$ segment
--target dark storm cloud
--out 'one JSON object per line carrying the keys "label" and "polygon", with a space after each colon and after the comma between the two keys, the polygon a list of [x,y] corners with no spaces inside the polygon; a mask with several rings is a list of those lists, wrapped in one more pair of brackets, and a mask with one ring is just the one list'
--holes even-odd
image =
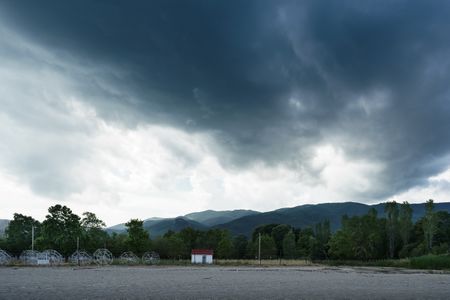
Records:
{"label": "dark storm cloud", "polygon": [[[252,161],[263,161],[269,164],[283,163],[296,168],[307,168],[312,154],[310,147],[329,142],[344,150],[351,159],[377,162],[385,167],[376,179],[368,199],[385,197],[415,185],[424,184],[428,177],[448,167],[450,150],[449,54],[450,4],[443,1],[124,1],[26,1],[16,0],[1,2],[2,17],[19,32],[50,49],[63,52],[94,64],[109,65],[122,72],[120,77],[102,74],[103,78],[122,92],[110,98],[111,103],[93,103],[105,118],[117,117],[138,122],[163,122],[190,130],[209,131],[215,134],[220,146],[216,151],[226,165],[243,166]],[[101,90],[93,77],[93,83],[83,91],[88,96]],[[134,117],[127,118],[124,105]]]}

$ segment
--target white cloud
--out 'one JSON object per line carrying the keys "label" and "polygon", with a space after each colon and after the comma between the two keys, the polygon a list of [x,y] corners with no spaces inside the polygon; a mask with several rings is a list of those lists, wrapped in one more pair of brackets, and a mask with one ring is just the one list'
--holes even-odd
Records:
{"label": "white cloud", "polygon": [[[307,203],[349,201],[362,194],[371,192],[378,187],[377,181],[384,168],[381,163],[351,159],[337,143],[314,145],[309,160],[300,162],[304,168],[290,168],[284,164],[267,165],[263,163],[253,164],[244,169],[228,169],[220,163],[217,152],[218,146],[214,132],[191,133],[168,126],[138,122],[136,127],[127,127],[118,122],[107,121],[92,104],[101,98],[102,104],[107,103],[107,97],[101,93],[84,94],[80,91],[94,81],[101,91],[120,98],[121,93],[110,84],[96,79],[104,71],[55,55],[24,40],[2,28],[0,35],[0,126],[0,193],[1,204],[0,218],[11,218],[15,211],[43,219],[49,206],[58,203],[66,204],[79,214],[85,211],[95,212],[110,225],[133,218],[145,218],[153,216],[168,217],[206,209],[225,209],[246,208],[264,211]],[[412,190],[399,196],[412,199],[421,193],[442,196],[439,200],[450,200],[444,193],[448,187],[450,172],[430,179],[430,185],[418,191]],[[374,94],[377,101],[373,103],[364,98],[358,102],[367,115],[385,106],[384,95]],[[306,109],[309,101],[294,96],[288,100],[290,105],[301,111]]]}
{"label": "white cloud", "polygon": [[422,203],[429,199],[432,199],[437,202],[450,202],[450,166],[448,169],[435,176],[428,178],[428,182],[421,186],[417,186],[410,189],[406,191],[393,196],[388,199],[390,201],[394,201],[400,202],[407,201],[411,203]]}

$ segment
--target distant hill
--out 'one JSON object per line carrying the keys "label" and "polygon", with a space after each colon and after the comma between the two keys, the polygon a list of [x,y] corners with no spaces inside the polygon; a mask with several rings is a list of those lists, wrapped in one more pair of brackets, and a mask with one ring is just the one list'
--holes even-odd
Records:
{"label": "distant hill", "polygon": [[[288,224],[296,228],[302,228],[315,225],[317,223],[325,220],[329,220],[333,231],[340,229],[342,216],[345,214],[349,216],[357,216],[365,214],[373,207],[377,210],[379,218],[384,216],[384,203],[373,205],[369,205],[353,202],[347,202],[343,203],[327,203],[312,205],[303,205],[290,208],[283,208],[268,212],[261,213],[249,210],[216,211],[210,210],[188,214],[182,217],[161,219],[162,218],[151,218],[144,221],[144,228],[150,232],[151,237],[161,236],[169,230],[179,231],[187,227],[191,227],[200,230],[206,230],[210,228],[215,228],[228,229],[232,235],[242,234],[249,236],[257,226],[274,223],[279,224]],[[419,219],[425,214],[425,205],[423,204],[411,204],[413,211],[413,222]],[[124,223],[107,228],[107,232],[125,232],[126,229]],[[443,210],[450,213],[450,203],[435,203],[435,211]]]}
{"label": "distant hill", "polygon": [[148,232],[149,230],[151,238],[164,235],[167,231],[171,230],[177,232],[182,230],[185,228],[190,227],[197,230],[205,230],[209,228],[209,227],[202,224],[193,220],[188,219],[184,217],[178,217],[176,218],[171,218],[147,222],[144,223],[144,227]]}
{"label": "distant hill", "polygon": [[[261,225],[274,223],[279,224],[288,224],[297,228],[303,228],[308,226],[312,226],[317,223],[325,220],[329,220],[333,231],[337,230],[341,225],[341,220],[343,215],[354,216],[366,214],[372,206],[377,210],[379,217],[384,216],[384,204],[379,204],[371,206],[364,204],[352,202],[344,203],[328,203],[313,205],[305,205],[289,208],[284,208],[269,212],[243,217],[227,223],[214,226],[217,228],[228,229],[232,235],[242,234],[250,236],[254,229]],[[424,204],[411,204],[413,211],[413,220],[415,221],[422,217],[425,211]],[[450,203],[435,203],[435,211],[443,210],[450,212]]]}
{"label": "distant hill", "polygon": [[[180,231],[185,228],[190,227],[194,229],[201,230],[205,230],[209,228],[209,227],[193,220],[183,217],[179,217],[175,218],[149,218],[144,221],[144,229],[149,231],[151,238],[164,235],[167,231],[171,230],[176,232]],[[110,227],[105,229],[109,233],[126,233],[126,228],[125,223],[121,223]]]}
{"label": "distant hill", "polygon": [[4,235],[5,230],[7,227],[10,221],[11,220],[1,219],[0,220],[0,237]]}
{"label": "distant hill", "polygon": [[351,202],[345,203],[331,203],[312,205],[305,205],[289,208],[284,208],[272,211],[244,217],[235,220],[228,223],[217,225],[215,227],[229,230],[232,235],[243,234],[249,236],[255,228],[261,225],[274,223],[279,224],[288,224],[297,228],[301,228],[313,225],[323,220],[329,219],[333,230],[337,229],[340,225],[342,215],[346,214],[350,216],[364,214],[369,210],[370,206],[363,204]]}
{"label": "distant hill", "polygon": [[238,210],[216,211],[212,210],[208,210],[200,212],[191,213],[183,216],[191,220],[193,220],[207,226],[212,226],[220,224],[227,223],[239,218],[251,215],[259,214],[260,212],[255,211],[251,210],[244,210],[240,209]]}
{"label": "distant hill", "polygon": [[[162,235],[168,231],[168,230],[179,231],[189,226],[195,229],[205,229],[218,224],[226,223],[241,217],[260,213],[259,212],[250,210],[239,210],[223,211],[205,210],[207,211],[196,212],[188,214],[187,215],[175,218],[160,218],[154,217],[144,220],[144,228],[150,231],[151,236],[153,237]],[[126,231],[125,223],[122,223],[106,228],[106,231],[110,233],[116,232],[117,233],[122,233]]]}

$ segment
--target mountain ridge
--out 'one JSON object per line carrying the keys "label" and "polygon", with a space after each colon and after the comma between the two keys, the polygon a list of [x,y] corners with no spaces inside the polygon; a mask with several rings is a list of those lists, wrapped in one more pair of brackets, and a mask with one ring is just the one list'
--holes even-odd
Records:
{"label": "mountain ridge", "polygon": [[[165,218],[161,219],[155,218],[147,219],[144,223],[144,228],[149,231],[152,237],[162,235],[169,230],[178,231],[188,227],[200,230],[211,229],[216,228],[229,230],[232,235],[237,235],[241,234],[249,236],[256,227],[267,224],[287,224],[297,228],[302,228],[315,225],[317,223],[329,219],[332,230],[334,231],[340,228],[342,215],[355,216],[366,214],[371,208],[375,208],[379,217],[384,216],[384,207],[385,203],[371,204],[367,204],[355,202],[346,202],[332,203],[307,204],[291,207],[280,208],[272,211],[262,212],[241,209],[224,211],[219,211],[209,210],[187,214],[187,215],[174,218]],[[417,221],[425,212],[425,208],[423,203],[411,204],[413,211],[413,221]],[[435,211],[443,210],[450,213],[450,202],[443,202],[439,203],[435,203]],[[222,223],[217,223],[222,219],[213,216],[221,215],[220,213],[232,215],[236,218]],[[106,229],[110,230],[119,225],[123,226],[119,232],[125,232],[124,224],[119,224]],[[202,222],[210,222],[215,225],[209,225]],[[190,219],[191,218],[197,219],[197,221]],[[240,217],[240,213],[245,214]],[[200,223],[198,220],[204,220]]]}

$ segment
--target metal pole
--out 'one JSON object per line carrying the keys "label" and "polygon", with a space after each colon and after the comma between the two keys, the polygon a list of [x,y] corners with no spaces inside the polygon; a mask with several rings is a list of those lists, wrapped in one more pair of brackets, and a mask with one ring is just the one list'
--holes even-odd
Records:
{"label": "metal pole", "polygon": [[33,224],[32,226],[32,251],[34,251],[34,228],[35,228]]}
{"label": "metal pole", "polygon": [[258,247],[258,251],[259,265],[261,265],[261,233],[259,233],[259,238]]}

